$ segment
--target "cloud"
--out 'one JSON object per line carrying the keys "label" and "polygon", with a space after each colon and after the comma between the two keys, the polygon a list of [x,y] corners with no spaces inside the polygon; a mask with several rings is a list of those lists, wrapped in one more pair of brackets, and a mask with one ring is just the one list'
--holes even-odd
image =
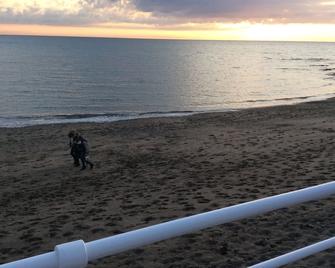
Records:
{"label": "cloud", "polygon": [[335,1],[309,0],[198,0],[66,0],[0,0],[0,23],[10,23],[58,25],[96,25],[105,23],[129,23],[150,25],[157,28],[170,26],[193,24],[224,23],[229,22],[233,23],[245,21],[254,22],[287,23],[335,23]]}
{"label": "cloud", "polygon": [[68,1],[58,0],[51,1],[45,0],[2,0],[0,3],[0,23],[20,23],[52,25],[91,25],[110,22],[113,23],[119,22],[123,23],[128,22],[139,22],[149,16],[144,12],[137,11],[131,0],[66,0]]}
{"label": "cloud", "polygon": [[331,1],[326,2],[313,0],[223,0],[148,0],[133,0],[137,9],[145,12],[149,12],[157,17],[161,16],[165,16],[177,18],[181,20],[196,21],[219,21],[223,22],[230,21],[253,21],[257,22],[268,21],[291,22],[325,22],[334,21],[335,10],[334,6],[328,5],[335,2]]}

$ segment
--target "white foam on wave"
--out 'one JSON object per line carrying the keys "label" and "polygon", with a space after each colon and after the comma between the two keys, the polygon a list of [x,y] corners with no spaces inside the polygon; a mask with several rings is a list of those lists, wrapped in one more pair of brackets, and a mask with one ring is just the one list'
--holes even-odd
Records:
{"label": "white foam on wave", "polygon": [[291,98],[285,98],[270,100],[247,100],[243,102],[234,102],[237,104],[247,104],[231,109],[212,109],[209,107],[203,107],[204,109],[200,111],[182,111],[160,112],[153,112],[137,113],[133,112],[125,113],[101,114],[78,114],[46,116],[26,117],[0,117],[0,128],[17,128],[30,126],[55,124],[90,123],[107,123],[119,121],[132,120],[144,118],[173,117],[179,117],[202,113],[222,112],[235,111],[248,108],[267,107],[283,105],[291,105],[308,102],[321,101],[335,97],[335,93],[328,94]]}
{"label": "white foam on wave", "polygon": [[197,112],[153,112],[151,113],[145,113],[137,114],[131,113],[128,115],[125,114],[121,115],[103,115],[105,114],[97,115],[87,115],[83,116],[79,115],[62,115],[52,116],[24,117],[7,117],[0,118],[0,127],[7,128],[17,128],[30,126],[43,125],[57,124],[80,123],[106,123],[119,121],[130,120],[145,118],[170,117],[175,117],[186,116],[191,115]]}

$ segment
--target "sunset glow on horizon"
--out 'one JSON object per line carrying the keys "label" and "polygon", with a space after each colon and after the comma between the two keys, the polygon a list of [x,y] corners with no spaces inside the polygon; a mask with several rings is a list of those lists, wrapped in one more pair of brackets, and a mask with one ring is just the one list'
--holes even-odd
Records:
{"label": "sunset glow on horizon", "polygon": [[72,0],[68,1],[60,0],[51,1],[41,0],[2,0],[0,4],[0,35],[28,35],[61,36],[102,37],[129,38],[167,39],[218,40],[251,40],[284,41],[335,41],[335,22],[333,14],[335,10],[335,1],[315,1],[309,0],[287,1],[269,1],[257,0],[245,1],[239,0],[235,1],[213,0],[206,1],[194,0],[171,1],[157,0]]}

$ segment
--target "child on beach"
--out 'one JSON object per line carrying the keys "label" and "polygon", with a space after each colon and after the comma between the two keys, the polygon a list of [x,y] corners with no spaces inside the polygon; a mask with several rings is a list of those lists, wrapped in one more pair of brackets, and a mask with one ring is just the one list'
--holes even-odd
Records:
{"label": "child on beach", "polygon": [[82,166],[81,170],[85,170],[87,165],[88,164],[89,164],[91,169],[93,169],[94,165],[89,159],[89,148],[87,140],[80,135],[76,132],[72,131],[69,134],[71,150],[71,155],[73,156],[74,160],[74,164],[75,166],[79,166],[79,159],[81,160]]}

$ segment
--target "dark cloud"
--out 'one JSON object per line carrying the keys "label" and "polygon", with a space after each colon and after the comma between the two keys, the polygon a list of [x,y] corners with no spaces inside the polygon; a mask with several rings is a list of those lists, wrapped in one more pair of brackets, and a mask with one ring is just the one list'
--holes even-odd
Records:
{"label": "dark cloud", "polygon": [[299,21],[306,22],[317,20],[328,20],[334,16],[335,11],[333,6],[324,6],[320,5],[321,1],[311,0],[224,0],[133,0],[135,5],[139,10],[152,13],[157,16],[163,16],[176,17],[185,20],[205,20],[209,21],[226,20],[236,21],[241,20],[247,20],[256,21],[272,19],[293,22]]}

